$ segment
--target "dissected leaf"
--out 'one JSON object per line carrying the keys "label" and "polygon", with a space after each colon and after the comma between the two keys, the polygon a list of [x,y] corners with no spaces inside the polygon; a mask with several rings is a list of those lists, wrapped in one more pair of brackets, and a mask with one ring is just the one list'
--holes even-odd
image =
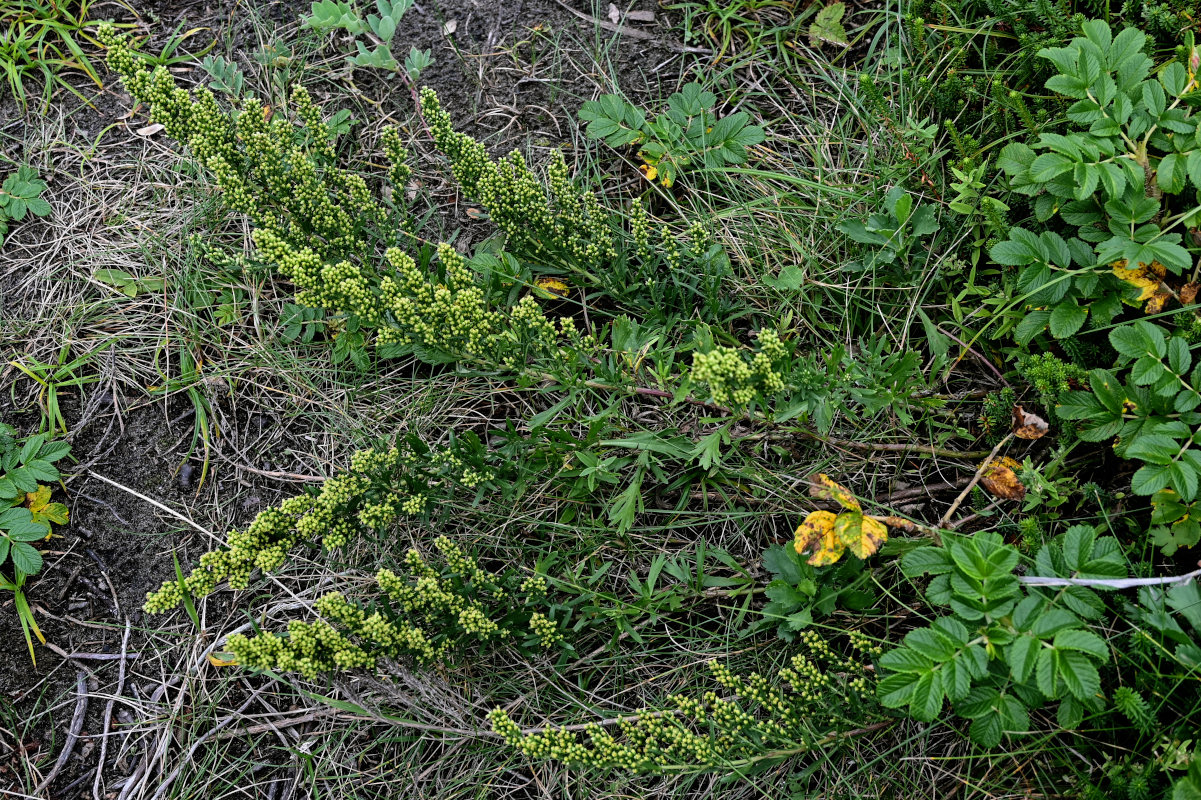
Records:
{"label": "dissected leaf", "polygon": [[861,510],[860,504],[851,492],[844,487],[834,481],[825,474],[818,474],[809,478],[809,495],[814,498],[834,501],[849,511],[857,511]]}
{"label": "dissected leaf", "polygon": [[996,459],[990,463],[984,471],[980,483],[988,492],[998,498],[1010,500],[1020,500],[1025,497],[1026,489],[1017,478],[1016,472],[1021,466],[1017,461],[1009,457],[1005,456]]}
{"label": "dissected leaf", "polygon": [[1013,427],[1014,435],[1019,438],[1032,440],[1041,438],[1048,432],[1049,428],[1047,421],[1035,414],[1025,411],[1021,405],[1014,405],[1013,410]]}
{"label": "dissected leaf", "polygon": [[848,37],[842,21],[846,8],[844,2],[834,2],[820,10],[809,29],[809,41],[811,47],[819,47],[824,43],[830,43],[844,47],[848,46]]}

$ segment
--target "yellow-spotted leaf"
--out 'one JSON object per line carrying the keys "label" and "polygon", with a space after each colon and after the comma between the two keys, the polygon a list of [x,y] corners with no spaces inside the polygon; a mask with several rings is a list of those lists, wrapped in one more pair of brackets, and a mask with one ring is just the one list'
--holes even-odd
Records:
{"label": "yellow-spotted leaf", "polygon": [[841,543],[833,527],[825,532],[819,541],[813,543],[808,550],[813,553],[807,562],[811,565],[817,567],[830,565],[836,563],[844,553],[846,547]]}
{"label": "yellow-spotted leaf", "polygon": [[847,512],[839,515],[833,527],[841,545],[859,558],[864,559],[876,552],[882,543],[886,541],[888,534],[886,526],[877,520],[865,516],[859,512]]}
{"label": "yellow-spotted leaf", "polygon": [[811,475],[809,493],[811,497],[833,501],[850,511],[861,511],[861,506],[852,493],[844,487],[834,481],[825,474],[817,474],[815,477]]}
{"label": "yellow-spotted leaf", "polygon": [[549,277],[544,277],[538,279],[535,283],[536,294],[545,299],[566,298],[570,293],[570,288],[569,284],[559,278]]}
{"label": "yellow-spotted leaf", "polygon": [[832,535],[836,518],[835,514],[829,511],[819,510],[811,513],[805,518],[795,532],[795,541],[794,546],[797,552],[802,554],[811,551],[820,547],[823,540]]}

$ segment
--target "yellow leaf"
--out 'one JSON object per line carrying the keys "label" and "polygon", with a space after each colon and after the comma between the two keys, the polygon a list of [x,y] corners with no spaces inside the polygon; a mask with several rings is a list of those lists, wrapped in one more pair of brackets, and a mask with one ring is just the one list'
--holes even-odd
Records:
{"label": "yellow leaf", "polygon": [[639,166],[640,170],[648,180],[653,182],[658,177],[658,170],[654,165],[648,164],[643,164]]}
{"label": "yellow leaf", "polygon": [[1025,498],[1026,489],[1016,476],[1016,470],[1020,469],[1020,464],[1008,456],[996,459],[987,466],[981,478],[980,483],[989,493],[1001,499],[1018,500]]}
{"label": "yellow leaf", "polygon": [[37,490],[26,494],[26,506],[31,512],[36,513],[42,510],[49,502],[52,491],[50,487],[43,485],[38,485]]}
{"label": "yellow leaf", "polygon": [[[208,659],[213,666],[220,667],[234,666],[238,664],[238,662],[231,653],[210,653]],[[219,657],[220,656],[228,656],[228,659]]]}
{"label": "yellow leaf", "polygon": [[810,496],[819,499],[832,500],[850,511],[860,511],[862,507],[851,492],[824,474],[818,474],[814,483],[814,478],[810,476]]}
{"label": "yellow leaf", "polygon": [[1145,301],[1153,297],[1160,287],[1160,279],[1164,273],[1162,265],[1155,262],[1149,265],[1141,263],[1135,268],[1127,268],[1127,262],[1123,260],[1111,265],[1114,275],[1120,279],[1140,289],[1140,294],[1136,301],[1140,302]]}
{"label": "yellow leaf", "polygon": [[841,544],[857,557],[863,559],[875,553],[883,542],[887,540],[888,533],[886,526],[877,520],[866,517],[861,512],[851,512],[839,515],[834,528]]}
{"label": "yellow leaf", "polygon": [[828,511],[820,510],[809,514],[796,530],[794,546],[798,553],[804,553],[817,544],[832,531],[837,516],[833,513]]}
{"label": "yellow leaf", "polygon": [[545,299],[553,299],[557,297],[567,297],[570,292],[570,286],[564,281],[560,279],[551,277],[544,277],[538,279],[535,283],[537,294]]}
{"label": "yellow leaf", "polygon": [[69,509],[63,504],[50,502],[52,490],[49,486],[39,485],[35,492],[26,494],[26,506],[31,513],[33,521],[46,526],[49,540],[51,532],[51,523],[62,525],[68,523]]}

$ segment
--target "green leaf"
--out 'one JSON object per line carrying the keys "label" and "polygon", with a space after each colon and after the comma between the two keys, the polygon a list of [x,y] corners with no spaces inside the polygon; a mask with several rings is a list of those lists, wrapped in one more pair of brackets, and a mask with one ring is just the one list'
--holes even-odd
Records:
{"label": "green leaf", "polygon": [[954,568],[950,558],[945,549],[929,546],[914,548],[903,555],[901,561],[901,568],[904,575],[910,578],[914,578],[924,574],[943,574],[949,572]]}
{"label": "green leaf", "polygon": [[1164,68],[1160,73],[1159,77],[1162,84],[1167,93],[1177,98],[1181,94],[1182,94],[1188,82],[1188,76],[1187,71],[1180,62],[1173,61]]}
{"label": "green leaf", "polygon": [[940,673],[936,671],[929,671],[919,676],[913,687],[912,697],[910,701],[911,714],[917,721],[930,722],[936,719],[943,706],[945,697]]}
{"label": "green leaf", "polygon": [[1041,641],[1032,636],[1026,634],[1015,638],[1014,643],[1010,646],[1009,659],[1010,668],[1014,679],[1020,683],[1025,683],[1033,673],[1041,647]]}
{"label": "green leaf", "polygon": [[1079,628],[1082,623],[1076,616],[1065,610],[1056,608],[1051,608],[1037,618],[1031,627],[1030,631],[1035,637],[1046,638],[1066,629]]}
{"label": "green leaf", "polygon": [[918,652],[902,646],[885,652],[880,658],[880,666],[895,672],[922,674],[932,669],[933,663],[931,659]]}
{"label": "green leaf", "polygon": [[918,678],[916,674],[900,673],[894,673],[881,678],[877,685],[877,697],[886,708],[900,708],[910,704]]}
{"label": "green leaf", "polygon": [[1057,649],[1055,653],[1058,673],[1064,684],[1072,695],[1078,699],[1084,701],[1090,699],[1100,692],[1100,677],[1094,664],[1085,654],[1074,650],[1062,651]]}
{"label": "green leaf", "polygon": [[848,36],[841,22],[845,12],[845,5],[841,2],[834,2],[820,10],[816,16],[808,31],[810,46],[816,48],[820,47],[822,43],[832,43],[843,47],[848,46]]}
{"label": "green leaf", "polygon": [[42,555],[30,544],[18,541],[11,544],[10,557],[14,566],[18,571],[27,575],[34,575],[41,571],[43,563]]}
{"label": "green leaf", "polygon": [[1103,662],[1109,658],[1109,651],[1103,640],[1095,634],[1089,631],[1078,629],[1070,629],[1061,631],[1055,635],[1053,643],[1056,650],[1073,650],[1082,652],[1095,657]]}
{"label": "green leaf", "polygon": [[1018,343],[1024,345],[1029,343],[1032,339],[1046,328],[1050,320],[1051,312],[1044,310],[1036,310],[1027,314],[1019,323],[1015,329],[1015,338]]}
{"label": "green leaf", "polygon": [[1087,319],[1087,313],[1085,309],[1080,307],[1075,298],[1069,298],[1057,304],[1052,310],[1049,320],[1051,335],[1057,339],[1067,338],[1077,333]]}
{"label": "green leaf", "polygon": [[954,655],[956,648],[954,643],[930,628],[920,628],[909,632],[904,639],[904,645],[936,662],[946,661]]}

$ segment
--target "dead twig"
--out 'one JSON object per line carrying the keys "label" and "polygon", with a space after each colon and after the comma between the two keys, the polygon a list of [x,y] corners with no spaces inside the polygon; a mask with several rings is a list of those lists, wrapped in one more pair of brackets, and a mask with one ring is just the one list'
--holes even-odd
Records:
{"label": "dead twig", "polygon": [[32,794],[38,796],[51,785],[69,759],[78,740],[83,724],[87,709],[89,695],[87,685],[88,672],[81,670],[77,674],[77,703],[64,746],[50,773],[34,788]]}

